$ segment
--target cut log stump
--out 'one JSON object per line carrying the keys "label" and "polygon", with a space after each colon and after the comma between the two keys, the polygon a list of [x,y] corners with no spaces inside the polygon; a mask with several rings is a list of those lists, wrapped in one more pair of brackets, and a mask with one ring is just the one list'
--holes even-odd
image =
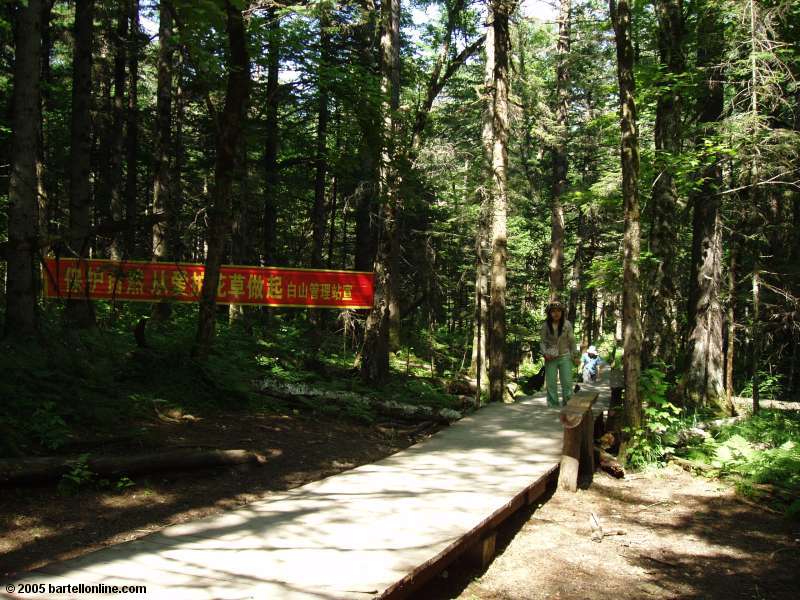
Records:
{"label": "cut log stump", "polygon": [[560,412],[560,420],[564,427],[564,435],[559,476],[559,488],[573,491],[577,491],[578,476],[584,474],[591,478],[594,471],[594,419],[592,407],[599,395],[593,392],[583,392],[574,395]]}

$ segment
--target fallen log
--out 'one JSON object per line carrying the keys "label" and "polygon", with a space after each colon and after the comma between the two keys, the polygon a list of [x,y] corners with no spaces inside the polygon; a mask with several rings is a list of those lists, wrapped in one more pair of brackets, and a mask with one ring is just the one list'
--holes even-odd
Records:
{"label": "fallen log", "polygon": [[156,453],[128,456],[109,456],[93,458],[69,457],[42,457],[11,459],[0,459],[0,485],[41,482],[59,478],[83,465],[93,474],[105,476],[126,475],[167,470],[180,470],[216,466],[237,465],[249,463],[260,464],[266,463],[267,459],[263,454],[242,449],[222,450],[216,449],[210,450],[183,449]]}
{"label": "fallen log", "polygon": [[602,470],[616,478],[625,478],[625,472],[623,467],[614,456],[610,454],[598,446],[594,446],[594,450],[598,457],[598,462],[599,466]]}
{"label": "fallen log", "polygon": [[307,405],[309,400],[314,399],[330,402],[343,406],[361,405],[366,408],[371,408],[384,417],[409,421],[434,421],[441,424],[449,424],[461,418],[461,413],[451,409],[436,409],[426,406],[405,404],[389,400],[380,400],[351,392],[343,391],[322,390],[303,383],[289,384],[268,380],[262,380],[256,383],[258,388],[264,394],[292,402],[299,402]]}

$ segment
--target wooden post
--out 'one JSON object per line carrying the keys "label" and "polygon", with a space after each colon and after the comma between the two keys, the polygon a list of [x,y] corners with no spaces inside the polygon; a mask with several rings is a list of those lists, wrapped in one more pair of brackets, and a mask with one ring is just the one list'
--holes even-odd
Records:
{"label": "wooden post", "polygon": [[481,569],[485,569],[494,558],[496,546],[496,531],[492,531],[471,547],[467,552],[467,560],[475,566]]}
{"label": "wooden post", "polygon": [[594,421],[592,407],[599,394],[591,392],[583,392],[574,395],[560,412],[560,420],[564,426],[564,436],[559,476],[559,487],[573,492],[577,490],[578,477],[580,473],[589,474],[593,473],[594,467],[593,444]]}

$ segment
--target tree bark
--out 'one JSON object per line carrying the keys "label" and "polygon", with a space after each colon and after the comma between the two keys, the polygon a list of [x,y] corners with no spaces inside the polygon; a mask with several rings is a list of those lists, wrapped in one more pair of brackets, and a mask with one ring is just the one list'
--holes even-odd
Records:
{"label": "tree bark", "polygon": [[558,31],[556,77],[556,125],[555,132],[556,140],[552,155],[553,165],[553,180],[551,214],[550,296],[551,300],[559,299],[564,290],[564,216],[562,198],[567,188],[568,163],[567,158],[567,142],[569,99],[569,78],[568,57],[570,50],[570,22],[571,0],[561,0],[558,19]]}
{"label": "tree bark", "polygon": [[[118,0],[118,13],[116,33],[114,37],[114,86],[112,128],[109,134],[111,141],[108,190],[111,207],[111,218],[115,221],[123,220],[124,210],[124,201],[122,187],[122,160],[124,153],[125,97],[126,83],[127,44],[129,25],[129,0]],[[121,260],[125,253],[120,235],[115,235],[111,242],[109,252],[112,260]]]}
{"label": "tree bark", "polygon": [[15,47],[14,80],[11,121],[12,128],[10,178],[8,196],[8,238],[5,329],[5,336],[11,339],[23,339],[36,334],[36,281],[34,275],[35,248],[37,233],[37,180],[36,165],[38,154],[39,133],[37,127],[39,110],[42,12],[41,0],[30,0],[17,8],[17,18],[14,28]]}
{"label": "tree bark", "polygon": [[205,358],[210,351],[215,329],[216,299],[219,281],[220,267],[223,259],[226,236],[230,233],[232,208],[231,193],[238,149],[249,96],[250,82],[249,60],[243,14],[227,0],[225,4],[229,45],[229,64],[224,109],[220,116],[216,144],[215,176],[212,205],[209,211],[209,226],[207,236],[207,250],[204,276],[201,293],[198,328],[193,353],[196,357]]}
{"label": "tree bark", "polygon": [[172,88],[174,51],[172,21],[172,10],[169,0],[160,0],[159,13],[159,40],[155,137],[154,144],[155,163],[154,168],[155,173],[153,191],[153,214],[166,214],[167,219],[152,228],[152,255],[157,260],[174,258],[174,246],[169,238],[175,235],[177,224],[170,195],[172,188],[171,182],[172,176],[170,154],[172,147]]}
{"label": "tree bark", "polygon": [[382,146],[378,185],[381,204],[381,219],[382,231],[374,264],[374,286],[375,290],[373,306],[366,323],[363,361],[361,373],[365,381],[377,384],[384,382],[389,373],[390,327],[392,304],[396,302],[396,296],[393,292],[393,279],[396,275],[396,267],[392,264],[395,251],[398,203],[398,176],[395,163],[395,111],[399,103],[399,74],[397,62],[399,58],[399,0],[388,0],[381,5],[381,56]]}
{"label": "tree bark", "polygon": [[489,340],[489,374],[490,402],[503,402],[505,390],[505,356],[506,334],[505,304],[507,259],[507,190],[509,111],[509,18],[515,7],[516,2],[505,0],[492,0],[494,39],[494,82],[492,132],[493,136],[492,167],[493,182],[492,241],[492,257],[490,302],[491,336]]}
{"label": "tree bark", "polygon": [[643,350],[643,360],[647,365],[656,357],[667,365],[674,364],[676,332],[672,330],[672,316],[675,294],[675,282],[674,250],[678,243],[675,224],[678,211],[678,195],[676,186],[674,161],[681,151],[682,133],[682,96],[680,90],[680,77],[685,70],[682,0],[655,0],[659,26],[659,55],[661,74],[656,112],[655,139],[657,162],[657,173],[652,192],[652,224],[650,234],[650,251],[658,262],[651,279],[652,283],[646,314],[646,325],[647,333]]}
{"label": "tree bark", "polygon": [[264,184],[262,234],[262,249],[263,265],[272,266],[277,264],[276,253],[277,213],[278,201],[277,197],[280,174],[277,158],[280,136],[278,117],[279,95],[279,68],[281,47],[280,34],[280,20],[276,7],[270,7],[267,13],[268,28],[266,107],[265,129],[266,133],[263,162],[264,172]]}
{"label": "tree bark", "polygon": [[[703,170],[700,191],[694,195],[692,274],[689,312],[691,325],[688,347],[688,367],[685,377],[684,394],[689,405],[706,406],[727,414],[732,414],[733,407],[728,403],[723,384],[722,341],[722,309],[719,297],[722,283],[722,244],[719,188],[722,184],[722,169],[719,157],[713,156]],[[704,7],[698,27],[699,35],[706,42],[698,47],[698,64],[706,70],[707,78],[700,90],[699,106],[700,110],[699,122],[705,129],[704,138],[709,139],[714,125],[721,118],[723,106],[722,70],[721,64],[724,48],[723,30],[718,8],[709,5]]]}
{"label": "tree bark", "polygon": [[637,112],[634,97],[635,89],[631,10],[628,0],[610,0],[610,8],[616,39],[617,69],[620,101],[622,188],[624,209],[623,268],[623,309],[622,313],[624,354],[623,361],[625,380],[624,412],[626,425],[635,431],[642,427],[642,408],[639,393],[642,335],[640,320],[641,306],[639,272],[640,240],[639,181],[639,150],[637,124]]}
{"label": "tree bark", "polygon": [[[139,56],[142,33],[140,27],[139,16],[140,0],[130,0],[130,27],[128,61],[128,101],[126,117],[126,134],[125,143],[126,169],[125,192],[125,210],[127,219],[134,219],[140,209],[138,197],[138,168],[139,134],[138,87],[139,71]],[[125,232],[125,250],[128,256],[134,256],[138,255],[136,233],[132,230]]]}
{"label": "tree bark", "polygon": [[[72,255],[81,259],[89,257],[92,202],[91,193],[91,121],[92,80],[91,76],[94,0],[77,0],[76,5],[74,35],[72,103],[70,146],[69,247]],[[75,292],[67,303],[66,317],[77,328],[91,328],[95,323],[93,304],[89,298],[88,279],[82,283],[81,292]]]}

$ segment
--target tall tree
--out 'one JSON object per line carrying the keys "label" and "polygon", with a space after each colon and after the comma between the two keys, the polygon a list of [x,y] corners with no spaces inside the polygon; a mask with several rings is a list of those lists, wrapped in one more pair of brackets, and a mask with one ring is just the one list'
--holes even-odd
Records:
{"label": "tall tree", "polygon": [[[693,210],[692,261],[689,302],[689,317],[690,331],[688,349],[688,360],[684,388],[687,400],[691,405],[712,407],[727,414],[733,412],[723,388],[722,314],[720,295],[722,281],[722,232],[720,211],[722,178],[722,163],[719,156],[711,152],[701,174],[701,184],[698,191],[692,195]],[[698,46],[698,64],[704,71],[704,79],[700,86],[698,102],[699,122],[703,130],[699,144],[703,147],[713,139],[714,129],[722,114],[724,97],[722,80],[723,74],[721,65],[724,51],[724,37],[720,10],[712,1],[701,5],[697,36],[706,42]]]}
{"label": "tall tree", "polygon": [[[480,186],[478,192],[479,205],[475,244],[475,301],[472,368],[478,380],[478,394],[489,385],[488,368],[489,363],[487,351],[489,347],[488,340],[490,336],[489,319],[491,245],[490,232],[492,217],[492,184]],[[483,102],[481,137],[485,175],[481,181],[490,182],[492,175],[492,161],[494,145],[494,111],[495,39],[493,5],[490,1],[487,6]]]}
{"label": "tall tree", "polygon": [[567,156],[567,142],[569,103],[569,68],[571,0],[560,0],[558,23],[558,39],[556,49],[556,116],[555,143],[552,151],[553,171],[553,180],[551,212],[550,298],[552,301],[560,296],[564,289],[564,221],[563,198],[567,188],[568,161]]}
{"label": "tall tree", "polygon": [[[92,82],[91,77],[94,0],[78,0],[76,4],[74,34],[73,70],[70,159],[69,243],[71,254],[81,259],[89,257],[89,233],[93,205],[91,195],[91,118]],[[82,282],[80,291],[75,290],[67,305],[67,318],[75,325],[82,328],[94,326],[94,309],[89,297],[89,278]]]}
{"label": "tall tree", "polygon": [[622,312],[625,380],[624,411],[626,423],[632,430],[639,430],[642,422],[642,407],[638,389],[641,366],[642,334],[640,320],[640,287],[639,276],[640,240],[639,177],[639,147],[637,125],[637,111],[635,101],[634,56],[631,6],[627,0],[610,0],[609,7],[616,38],[617,72],[619,85],[621,140],[622,188],[624,213],[623,264],[623,308]]}
{"label": "tall tree", "polygon": [[391,304],[397,301],[393,279],[397,274],[393,259],[396,249],[392,246],[397,243],[398,177],[397,167],[394,162],[396,149],[395,122],[396,108],[399,104],[399,0],[387,0],[381,3],[381,43],[380,48],[382,119],[382,147],[378,183],[379,195],[381,202],[381,234],[374,263],[374,295],[373,306],[366,321],[362,375],[367,382],[378,383],[385,381],[389,373],[390,323]]}
{"label": "tall tree", "polygon": [[271,5],[267,12],[268,41],[267,46],[267,75],[266,92],[265,139],[263,160],[264,178],[262,231],[263,238],[262,255],[264,264],[270,266],[276,265],[276,246],[278,191],[280,176],[278,161],[279,135],[280,136],[278,115],[279,101],[279,74],[281,43],[280,36],[280,18],[276,7]]}
{"label": "tall tree", "polygon": [[657,160],[657,175],[652,187],[650,245],[650,250],[657,262],[652,280],[650,299],[647,304],[646,323],[648,334],[643,350],[644,359],[647,364],[656,356],[668,365],[673,364],[675,343],[673,327],[673,314],[675,291],[675,276],[674,255],[678,240],[675,219],[678,209],[678,197],[675,172],[676,159],[681,150],[682,136],[682,108],[681,77],[685,68],[682,0],[656,0],[658,23],[658,40],[660,71],[655,129],[655,144]]}
{"label": "tall tree", "polygon": [[207,234],[207,249],[204,278],[202,284],[198,327],[193,354],[203,359],[210,351],[215,329],[216,297],[220,280],[220,268],[223,259],[226,237],[230,234],[232,212],[231,195],[236,159],[249,97],[250,83],[250,69],[246,31],[242,11],[234,7],[230,0],[225,0],[226,27],[229,46],[228,72],[224,107],[219,117],[217,132],[212,204],[209,209],[209,224]]}
{"label": "tall tree", "polygon": [[[111,207],[111,218],[116,221],[122,220],[124,215],[124,201],[122,184],[123,172],[125,109],[126,71],[130,5],[128,0],[117,0],[117,25],[113,43],[114,53],[113,79],[114,83],[113,104],[111,130],[108,135],[111,139],[110,146],[108,191]],[[110,257],[115,260],[121,260],[126,253],[119,235],[114,234],[109,249]]]}
{"label": "tall tree", "polygon": [[[129,0],[130,34],[128,40],[128,99],[126,119],[125,155],[126,159],[125,206],[126,217],[130,222],[138,216],[140,210],[138,194],[139,117],[138,87],[139,83],[139,57],[141,49],[142,37],[139,18],[140,4],[139,0]],[[136,246],[137,242],[135,229],[131,227],[125,230],[125,250],[128,256],[137,255]]]}
{"label": "tall tree", "polygon": [[515,0],[492,0],[494,39],[494,53],[493,136],[492,167],[493,181],[493,203],[491,232],[492,244],[490,307],[491,331],[489,354],[490,401],[500,402],[504,398],[506,359],[505,351],[506,337],[506,283],[508,254],[507,243],[508,160],[509,112],[509,55],[510,43],[509,18],[516,5]]}
{"label": "tall tree", "polygon": [[37,128],[40,90],[39,86],[41,51],[41,27],[42,11],[41,0],[30,0],[18,8],[14,28],[15,51],[14,70],[14,92],[12,102],[12,137],[11,167],[8,197],[8,236],[5,335],[11,338],[24,338],[36,333],[36,290],[34,274],[35,244],[37,237],[37,186],[36,167],[39,137]]}
{"label": "tall tree", "polygon": [[153,226],[152,235],[152,251],[154,258],[161,260],[174,257],[174,244],[170,244],[170,237],[174,237],[177,227],[174,205],[170,196],[172,180],[170,155],[172,144],[172,88],[174,52],[171,0],[160,0],[159,9],[159,42],[157,86],[156,121],[154,136],[155,163],[154,167],[153,204],[152,213],[157,214],[165,214],[167,219]]}

